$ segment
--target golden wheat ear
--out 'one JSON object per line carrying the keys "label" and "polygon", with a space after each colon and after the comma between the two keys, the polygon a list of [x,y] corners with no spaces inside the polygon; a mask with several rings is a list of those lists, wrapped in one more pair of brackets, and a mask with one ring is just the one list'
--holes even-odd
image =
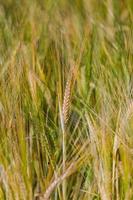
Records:
{"label": "golden wheat ear", "polygon": [[63,106],[62,110],[63,114],[64,125],[66,125],[69,119],[70,106],[71,100],[72,85],[74,84],[75,80],[75,67],[71,68],[69,73],[69,77],[66,84],[64,95]]}

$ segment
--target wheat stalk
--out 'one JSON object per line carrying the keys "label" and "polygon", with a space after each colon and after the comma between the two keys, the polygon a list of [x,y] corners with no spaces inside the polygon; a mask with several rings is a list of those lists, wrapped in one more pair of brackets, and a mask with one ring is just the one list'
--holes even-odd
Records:
{"label": "wheat stalk", "polygon": [[[75,76],[75,69],[77,68],[73,67],[70,70],[69,76],[70,75],[67,81],[65,90],[63,103],[62,110],[62,115],[63,119],[62,124],[62,129],[63,135],[62,142],[63,158],[63,173],[65,173],[66,167],[66,127],[69,117],[70,106],[71,98],[71,93],[72,85],[74,84]],[[65,200],[66,198],[66,183],[64,180],[63,182],[62,188],[63,192],[63,199]]]}
{"label": "wheat stalk", "polygon": [[40,196],[40,200],[49,200],[51,194],[56,186],[59,184],[65,179],[70,176],[75,166],[75,163],[71,163],[71,164],[67,169],[61,176],[56,178],[50,185],[46,190],[44,194],[43,194],[41,198]]}

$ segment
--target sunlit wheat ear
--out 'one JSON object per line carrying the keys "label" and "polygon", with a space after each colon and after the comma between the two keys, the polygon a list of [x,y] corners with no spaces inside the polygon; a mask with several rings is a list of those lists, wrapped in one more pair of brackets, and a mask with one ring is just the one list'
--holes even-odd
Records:
{"label": "sunlit wheat ear", "polygon": [[66,85],[64,97],[63,104],[63,115],[64,125],[66,125],[68,121],[69,117],[70,102],[71,90],[71,78],[69,78]]}
{"label": "sunlit wheat ear", "polygon": [[65,89],[63,104],[63,108],[62,109],[63,115],[64,125],[66,125],[68,121],[69,117],[70,105],[71,100],[70,102],[71,98],[71,89],[73,84],[74,84],[75,79],[76,75],[75,77],[76,71],[76,67],[72,67],[69,74],[70,76],[67,81]]}

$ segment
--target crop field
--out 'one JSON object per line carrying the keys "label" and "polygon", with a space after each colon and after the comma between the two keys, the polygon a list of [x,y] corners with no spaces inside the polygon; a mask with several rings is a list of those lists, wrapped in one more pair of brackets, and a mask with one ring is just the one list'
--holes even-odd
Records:
{"label": "crop field", "polygon": [[133,0],[0,0],[0,200],[133,200]]}

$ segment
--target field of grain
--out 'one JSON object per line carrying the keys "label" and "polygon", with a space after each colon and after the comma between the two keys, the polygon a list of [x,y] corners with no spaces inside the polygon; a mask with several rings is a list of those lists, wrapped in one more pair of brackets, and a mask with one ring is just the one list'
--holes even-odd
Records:
{"label": "field of grain", "polygon": [[133,0],[0,0],[0,200],[133,200]]}

